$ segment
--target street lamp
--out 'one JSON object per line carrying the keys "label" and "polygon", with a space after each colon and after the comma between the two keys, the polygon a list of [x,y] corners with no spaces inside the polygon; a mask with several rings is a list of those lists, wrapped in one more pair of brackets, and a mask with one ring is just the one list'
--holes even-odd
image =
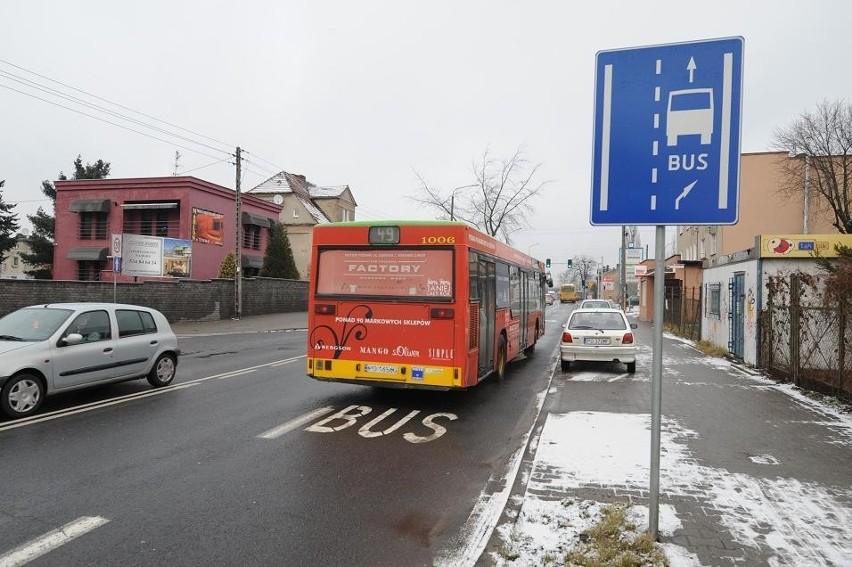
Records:
{"label": "street lamp", "polygon": [[454,215],[454,205],[455,195],[458,190],[479,186],[476,184],[470,184],[456,187],[452,190],[451,198],[450,211],[450,220],[453,221],[455,220]]}
{"label": "street lamp", "polygon": [[539,245],[541,243],[534,243],[528,247],[528,256],[531,256],[531,249],[534,247]]}

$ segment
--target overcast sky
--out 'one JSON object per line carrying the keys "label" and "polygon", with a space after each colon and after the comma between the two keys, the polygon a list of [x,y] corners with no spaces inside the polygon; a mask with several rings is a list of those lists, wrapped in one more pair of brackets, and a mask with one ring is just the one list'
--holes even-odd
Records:
{"label": "overcast sky", "polygon": [[[0,3],[0,128],[4,141],[0,159],[0,179],[6,179],[3,200],[15,203],[21,220],[44,204],[40,183],[70,170],[78,153],[86,163],[101,159],[112,163],[112,178],[172,175],[176,150],[181,153],[178,171],[234,188],[234,167],[221,159],[238,144],[249,153],[242,188],[249,189],[281,169],[302,174],[318,185],[349,185],[358,204],[357,219],[435,218],[434,211],[416,207],[408,197],[417,194],[417,173],[444,190],[471,183],[470,165],[487,147],[494,157],[507,157],[520,146],[531,163],[541,163],[540,180],[553,180],[535,201],[530,226],[514,234],[513,244],[537,257],[561,261],[582,253],[614,264],[620,239],[618,228],[592,227],[589,222],[595,54],[601,50],[735,36],[745,37],[742,138],[743,152],[768,151],[773,131],[823,100],[852,97],[852,73],[848,73],[852,4],[848,0],[668,2],[468,1],[180,1],[150,0],[143,2],[44,0]],[[186,129],[183,141],[59,99],[15,81],[23,77],[106,107],[110,105],[67,88],[72,86],[150,117],[111,107],[115,111],[173,132],[179,130],[148,118],[157,118]],[[35,95],[167,140],[159,141],[38,100]],[[654,249],[653,228],[641,228],[642,244]]]}

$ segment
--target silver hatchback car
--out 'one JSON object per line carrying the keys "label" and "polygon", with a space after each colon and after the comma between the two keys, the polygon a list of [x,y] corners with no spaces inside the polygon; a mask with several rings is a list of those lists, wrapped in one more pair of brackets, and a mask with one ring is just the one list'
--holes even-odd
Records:
{"label": "silver hatchback car", "polygon": [[173,381],[180,353],[176,337],[164,315],[156,310],[141,306],[106,303],[58,303],[26,307],[13,312],[0,319],[0,411],[13,418],[27,417],[37,411],[45,396],[111,382],[146,378],[153,387],[167,386]]}

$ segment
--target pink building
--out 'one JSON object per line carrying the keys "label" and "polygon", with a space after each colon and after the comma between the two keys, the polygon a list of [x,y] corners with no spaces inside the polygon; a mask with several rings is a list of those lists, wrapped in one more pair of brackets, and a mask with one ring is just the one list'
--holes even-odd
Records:
{"label": "pink building", "polygon": [[[171,265],[168,257],[163,260],[163,273],[198,279],[217,278],[223,258],[236,247],[236,203],[234,190],[189,176],[172,177],[57,181],[55,185],[57,193],[55,212],[56,222],[53,279],[58,280],[112,280],[111,234],[134,234],[165,238],[166,247],[174,254]],[[241,199],[242,223],[241,247],[243,274],[247,276],[257,275],[262,265],[268,241],[269,227],[278,219],[281,209],[279,205],[243,194]],[[118,281],[134,280],[129,275],[118,276]]]}

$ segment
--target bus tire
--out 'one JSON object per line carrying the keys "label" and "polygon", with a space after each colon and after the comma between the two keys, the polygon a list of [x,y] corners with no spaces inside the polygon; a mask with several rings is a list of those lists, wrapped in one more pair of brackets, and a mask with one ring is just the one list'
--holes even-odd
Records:
{"label": "bus tire", "polygon": [[498,346],[496,372],[498,380],[503,380],[506,371],[507,359],[507,345],[505,336],[501,334]]}

